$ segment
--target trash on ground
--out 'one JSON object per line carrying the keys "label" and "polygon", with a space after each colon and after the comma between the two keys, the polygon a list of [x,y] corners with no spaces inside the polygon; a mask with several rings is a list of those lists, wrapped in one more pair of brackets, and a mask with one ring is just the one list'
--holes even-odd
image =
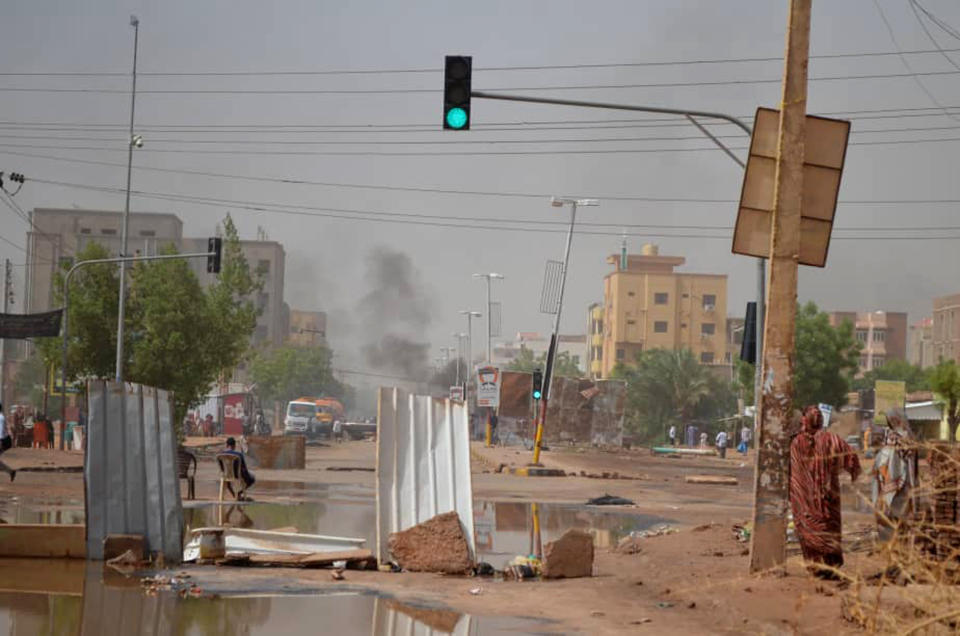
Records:
{"label": "trash on ground", "polygon": [[720,526],[720,524],[715,522],[709,522],[711,523],[704,524],[697,526],[692,529],[693,532],[702,532]]}
{"label": "trash on ground", "polygon": [[373,569],[375,562],[372,551],[364,549],[358,549],[349,551],[335,552],[326,552],[307,554],[251,554],[247,553],[229,554],[225,557],[216,561],[217,565],[228,566],[253,566],[314,568],[333,567],[337,569],[344,567],[349,567],[353,569]]}
{"label": "trash on ground", "polygon": [[341,581],[345,578],[343,573],[343,569],[339,568],[336,568],[331,571],[331,579]]}
{"label": "trash on ground", "polygon": [[410,571],[455,574],[465,574],[471,572],[473,568],[469,545],[457,512],[451,511],[436,516],[406,530],[390,534],[388,542],[389,551],[393,558],[402,569]]}
{"label": "trash on ground", "polygon": [[474,571],[475,576],[494,576],[496,572],[495,568],[490,564],[486,562],[480,562],[475,566]]}
{"label": "trash on ground", "polygon": [[484,588],[480,587],[475,587],[477,588],[471,588],[469,591],[471,595],[478,595],[482,594]]}
{"label": "trash on ground", "polygon": [[752,522],[746,522],[742,524],[733,524],[732,529],[735,538],[741,543],[749,541],[752,531]]}
{"label": "trash on ground", "polygon": [[542,568],[542,564],[541,560],[534,556],[517,556],[508,564],[504,571],[504,579],[514,579],[520,581],[538,578],[541,574]]}
{"label": "trash on ground", "polygon": [[147,563],[142,558],[138,558],[134,551],[128,549],[123,553],[112,558],[106,561],[106,564],[112,567],[122,573],[129,573],[141,566]]}
{"label": "trash on ground", "polygon": [[685,475],[685,483],[702,484],[733,485],[738,485],[738,479],[732,476],[714,475]]}
{"label": "trash on ground", "polygon": [[546,578],[571,578],[588,577],[593,576],[594,548],[592,535],[581,530],[570,529],[558,539],[548,543],[544,546],[542,576]]}
{"label": "trash on ground", "polygon": [[603,496],[597,497],[590,499],[585,503],[588,505],[635,505],[633,501],[625,498],[608,494],[604,494]]}

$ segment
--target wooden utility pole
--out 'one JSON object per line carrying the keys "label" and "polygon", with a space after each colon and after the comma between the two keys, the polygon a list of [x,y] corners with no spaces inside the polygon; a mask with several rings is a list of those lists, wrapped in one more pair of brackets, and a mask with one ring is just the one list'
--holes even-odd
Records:
{"label": "wooden utility pole", "polygon": [[762,399],[758,401],[760,416],[750,560],[750,571],[757,572],[781,566],[785,562],[786,522],[789,506],[789,452],[792,409],[796,311],[805,143],[806,100],[811,10],[811,0],[790,0],[776,170],[775,203],[771,225],[770,266],[762,368]]}

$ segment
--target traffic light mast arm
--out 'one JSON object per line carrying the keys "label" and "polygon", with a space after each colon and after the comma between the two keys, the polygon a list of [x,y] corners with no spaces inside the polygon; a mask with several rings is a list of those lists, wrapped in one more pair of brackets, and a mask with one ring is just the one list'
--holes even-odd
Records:
{"label": "traffic light mast arm", "polygon": [[68,359],[68,334],[69,286],[70,280],[75,271],[82,267],[97,264],[122,263],[189,258],[199,258],[212,256],[215,252],[200,252],[202,253],[171,254],[147,256],[115,257],[80,261],[72,265],[65,275],[63,285],[62,342],[62,358],[61,377],[63,397],[61,401],[61,422],[66,423],[66,401],[65,397]]}

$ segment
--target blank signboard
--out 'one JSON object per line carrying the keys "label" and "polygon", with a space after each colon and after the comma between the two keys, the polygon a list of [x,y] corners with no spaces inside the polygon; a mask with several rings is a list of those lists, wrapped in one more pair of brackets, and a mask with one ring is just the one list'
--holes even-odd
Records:
{"label": "blank signboard", "polygon": [[[850,128],[850,122],[807,115],[804,167],[804,189],[802,202],[800,264],[825,267]],[[769,256],[772,212],[775,204],[775,180],[779,119],[779,111],[765,108],[757,108],[749,155],[745,172],[733,243],[733,253],[765,258]]]}

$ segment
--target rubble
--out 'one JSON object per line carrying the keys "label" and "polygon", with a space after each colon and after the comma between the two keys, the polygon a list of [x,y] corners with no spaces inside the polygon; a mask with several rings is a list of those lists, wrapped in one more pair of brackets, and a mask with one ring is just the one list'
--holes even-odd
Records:
{"label": "rubble", "polygon": [[388,544],[390,554],[401,568],[408,571],[433,572],[451,574],[465,574],[472,570],[473,566],[470,556],[469,546],[458,515],[454,510],[436,516],[406,530],[390,534]]}
{"label": "rubble", "polygon": [[585,503],[588,505],[613,505],[617,506],[622,505],[636,505],[632,500],[621,497],[608,494],[604,494],[603,496],[597,497],[590,499]]}
{"label": "rubble", "polygon": [[548,543],[544,546],[542,576],[546,578],[567,578],[590,577],[593,573],[594,548],[592,535],[583,531],[574,529],[568,531],[558,539]]}

